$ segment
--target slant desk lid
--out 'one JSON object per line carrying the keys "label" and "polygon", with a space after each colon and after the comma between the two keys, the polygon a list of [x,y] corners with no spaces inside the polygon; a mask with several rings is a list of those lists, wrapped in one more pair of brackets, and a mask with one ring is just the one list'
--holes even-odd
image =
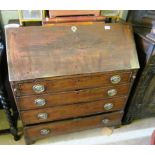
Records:
{"label": "slant desk lid", "polygon": [[9,72],[9,77],[10,81],[17,81],[40,78],[62,76],[66,76],[70,75],[91,73],[111,71],[118,70],[123,70],[134,69],[139,68],[139,65],[131,26],[126,24],[115,24],[93,23],[95,24],[72,26],[61,26],[43,27],[37,26],[29,27],[11,28],[7,29],[6,33],[7,51],[7,56]]}

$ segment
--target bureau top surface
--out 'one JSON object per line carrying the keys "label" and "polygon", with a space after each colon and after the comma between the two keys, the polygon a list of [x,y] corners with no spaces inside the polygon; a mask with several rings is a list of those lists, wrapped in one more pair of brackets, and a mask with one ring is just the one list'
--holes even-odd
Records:
{"label": "bureau top surface", "polygon": [[32,79],[49,77],[66,76],[71,75],[93,73],[110,71],[134,69],[139,68],[139,65],[133,37],[132,30],[131,26],[127,25],[119,24],[113,24],[95,23],[93,24],[72,26],[62,26],[42,27],[36,26],[32,27],[10,28],[6,29],[7,56],[8,65],[9,73],[9,77],[10,81],[18,81]]}

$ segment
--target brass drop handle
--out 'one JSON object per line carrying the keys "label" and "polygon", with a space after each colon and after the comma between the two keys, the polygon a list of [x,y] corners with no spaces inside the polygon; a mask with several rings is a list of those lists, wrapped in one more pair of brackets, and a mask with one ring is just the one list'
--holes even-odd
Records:
{"label": "brass drop handle", "polygon": [[46,120],[48,118],[48,114],[46,113],[40,113],[37,115],[38,119],[42,120]]}
{"label": "brass drop handle", "polygon": [[50,132],[50,130],[48,129],[41,129],[40,132],[41,135],[48,135]]}
{"label": "brass drop handle", "polygon": [[45,89],[44,85],[39,84],[35,84],[37,85],[34,85],[32,89],[33,89],[33,91],[37,93],[41,93],[45,91]]}
{"label": "brass drop handle", "polygon": [[106,118],[102,120],[102,123],[105,124],[109,123],[110,120]]}
{"label": "brass drop handle", "polygon": [[115,75],[111,77],[110,80],[112,84],[118,84],[121,80],[121,79],[120,75]]}
{"label": "brass drop handle", "polygon": [[36,98],[38,99],[35,99],[34,103],[38,106],[44,106],[46,103],[45,99],[41,98]]}
{"label": "brass drop handle", "polygon": [[111,110],[112,109],[114,105],[111,103],[108,103],[104,104],[104,109],[107,110]]}
{"label": "brass drop handle", "polygon": [[117,94],[117,90],[115,89],[111,89],[107,91],[108,96],[111,97],[116,95]]}

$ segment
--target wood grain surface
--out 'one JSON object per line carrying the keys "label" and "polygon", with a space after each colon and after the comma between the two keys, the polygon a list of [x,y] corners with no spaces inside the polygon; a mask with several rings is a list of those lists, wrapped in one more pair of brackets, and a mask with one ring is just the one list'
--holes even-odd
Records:
{"label": "wood grain surface", "polygon": [[[116,112],[109,114],[103,114],[95,116],[93,116],[82,118],[75,119],[62,121],[50,123],[37,125],[28,127],[24,127],[24,133],[26,138],[33,140],[35,140],[39,138],[47,137],[50,135],[58,135],[71,132],[79,131],[87,129],[90,129],[95,127],[108,126],[120,125],[123,113],[122,111],[118,111],[120,112]],[[40,130],[43,129],[49,129],[50,131],[51,132],[47,135],[40,135]],[[109,121],[109,122],[105,124],[101,121],[104,119],[108,119]]]}
{"label": "wood grain surface", "polygon": [[100,14],[100,10],[49,10],[49,12],[50,18],[58,16],[62,16],[60,17],[65,16],[76,16],[79,15],[77,16],[84,15],[86,16],[87,15],[92,15],[99,16]]}
{"label": "wood grain surface", "polygon": [[33,86],[39,84],[43,85],[45,87],[45,91],[40,93],[40,94],[47,93],[53,93],[67,91],[84,89],[91,88],[107,86],[111,86],[118,85],[111,82],[111,77],[116,76],[120,76],[121,79],[119,83],[118,84],[128,83],[129,83],[131,79],[132,71],[114,71],[116,72],[98,73],[97,75],[97,73],[89,75],[73,76],[69,78],[69,77],[54,78],[38,79],[37,80],[35,79],[31,81],[22,82],[18,84],[17,84],[16,88],[18,89],[18,94],[19,96],[35,94],[37,93],[33,91]]}
{"label": "wood grain surface", "polygon": [[[33,124],[37,123],[46,122],[57,120],[61,120],[70,118],[74,118],[84,116],[91,115],[99,113],[116,111],[121,110],[123,110],[124,107],[126,102],[126,97],[122,97],[120,98],[116,98],[112,99],[102,100],[91,102],[75,104],[64,106],[58,106],[50,108],[44,108],[35,110],[21,111],[21,117],[24,124]],[[105,103],[106,105],[107,103],[111,103],[113,104],[113,108],[109,110],[106,110],[104,107]],[[47,119],[39,119],[38,116],[39,113],[46,113],[47,115]]]}
{"label": "wood grain surface", "polygon": [[57,77],[62,76],[83,74],[90,73],[95,73],[108,71],[123,70],[135,69],[139,67],[135,45],[132,32],[132,26],[125,24],[113,24],[95,23],[88,25],[80,25],[76,26],[76,32],[72,31],[72,26],[62,26],[42,27],[38,26],[30,27],[10,28],[6,30],[7,50],[7,56],[9,72],[9,81],[17,81],[49,77]]}
{"label": "wood grain surface", "polygon": [[[94,101],[102,99],[106,99],[115,97],[124,96],[128,95],[128,92],[130,88],[130,84],[129,83],[127,84],[118,85],[116,86],[104,87],[89,89],[82,90],[76,91],[71,91],[58,93],[50,94],[33,95],[29,96],[24,96],[16,98],[18,106],[21,109],[32,109],[37,108],[36,104],[35,103],[35,99],[41,98],[45,99],[46,103],[45,107],[56,106],[63,105],[74,104],[84,102]],[[117,94],[114,96],[110,97],[107,92],[112,89],[116,89],[117,90]]]}

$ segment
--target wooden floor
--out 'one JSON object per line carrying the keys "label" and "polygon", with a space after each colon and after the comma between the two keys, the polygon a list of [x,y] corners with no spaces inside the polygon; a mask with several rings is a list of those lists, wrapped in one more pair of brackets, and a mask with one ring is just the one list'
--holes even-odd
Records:
{"label": "wooden floor", "polygon": [[[149,145],[150,143],[150,137],[152,133],[155,128],[155,117],[153,118],[149,118],[135,121],[129,125],[123,126],[122,127],[117,129],[109,128],[99,128],[88,130],[83,131],[69,134],[59,136],[51,137],[45,139],[39,140],[34,144],[39,145],[45,145],[43,144],[50,145],[57,145],[62,144],[71,145],[78,144],[76,145],[96,144],[111,145],[109,144],[120,145],[118,144],[127,145]],[[6,134],[8,135],[0,135],[0,145],[23,145],[25,144],[23,136],[22,136],[20,140],[15,142],[10,134]],[[8,127],[8,124],[4,120],[6,119],[4,113],[0,110],[0,121],[0,128],[4,128]],[[19,121],[19,126],[21,126],[21,124]]]}

